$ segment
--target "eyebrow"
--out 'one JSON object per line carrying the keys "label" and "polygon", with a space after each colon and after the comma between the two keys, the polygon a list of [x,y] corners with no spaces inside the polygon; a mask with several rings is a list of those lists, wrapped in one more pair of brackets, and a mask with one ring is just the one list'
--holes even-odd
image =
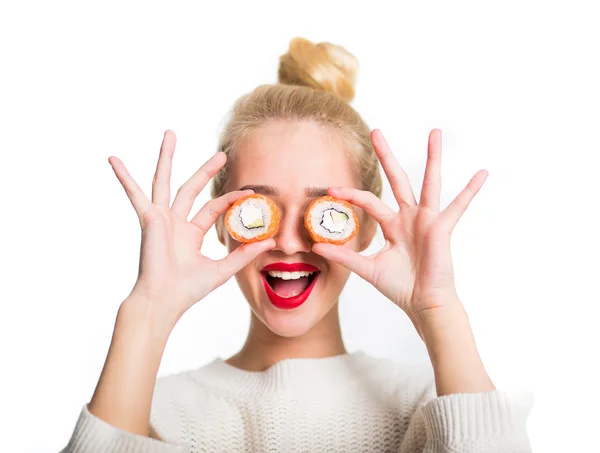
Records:
{"label": "eyebrow", "polygon": [[[245,190],[250,189],[254,191],[255,193],[260,194],[267,196],[277,196],[281,193],[277,189],[271,186],[263,185],[246,185],[237,190]],[[319,197],[327,195],[327,187],[306,187],[305,190],[305,195],[308,197]]]}

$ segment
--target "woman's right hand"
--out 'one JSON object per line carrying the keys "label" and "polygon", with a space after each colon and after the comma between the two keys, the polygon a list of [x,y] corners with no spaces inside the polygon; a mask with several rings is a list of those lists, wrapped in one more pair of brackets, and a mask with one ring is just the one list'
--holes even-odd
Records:
{"label": "woman's right hand", "polygon": [[187,219],[195,199],[208,182],[225,164],[227,157],[224,152],[218,152],[195,172],[189,180],[180,187],[170,208],[170,180],[172,161],[176,140],[174,132],[168,129],[164,135],[152,188],[152,202],[148,199],[119,159],[113,156],[109,157],[109,161],[117,177],[124,188],[139,218],[142,231],[139,274],[131,295],[153,304],[152,308],[174,326],[184,312],[248,264],[261,253],[273,247],[276,243],[271,239],[242,245],[221,260],[212,260],[203,255],[200,249],[206,233],[219,217],[238,199],[253,192],[252,190],[234,191],[207,202],[188,223]]}

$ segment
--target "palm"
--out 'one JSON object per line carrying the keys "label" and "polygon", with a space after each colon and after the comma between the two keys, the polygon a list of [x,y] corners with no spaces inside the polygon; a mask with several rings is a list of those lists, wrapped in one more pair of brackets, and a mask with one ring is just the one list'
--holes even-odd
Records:
{"label": "palm", "polygon": [[200,228],[168,210],[153,206],[145,216],[145,229],[142,238],[139,288],[143,287],[145,291],[162,294],[174,287],[178,288],[181,294],[171,294],[174,299],[198,300],[211,290],[211,285],[216,282],[215,273],[215,262],[202,255],[200,251],[204,237],[204,233]]}
{"label": "palm", "polygon": [[209,181],[225,163],[226,157],[224,153],[217,153],[202,166],[179,190],[170,207],[170,183],[171,163],[175,145],[175,137],[172,132],[166,131],[152,188],[152,202],[148,199],[130,175],[121,161],[112,155],[109,161],[138,215],[142,229],[142,237],[139,272],[134,291],[157,300],[164,301],[170,314],[177,318],[191,306],[228,279],[264,251],[274,246],[274,242],[269,240],[243,245],[221,260],[212,260],[201,254],[201,247],[206,233],[219,217],[238,199],[253,192],[252,190],[234,191],[209,201],[188,223],[187,219],[196,197]]}
{"label": "palm", "polygon": [[396,160],[380,132],[376,129],[371,136],[375,150],[381,162],[399,206],[399,212],[395,212],[372,193],[348,188],[330,189],[331,195],[350,202],[363,209],[380,224],[385,240],[385,246],[373,256],[365,257],[345,247],[322,244],[315,245],[315,251],[330,259],[339,262],[371,283],[382,293],[410,315],[424,309],[440,306],[450,296],[456,296],[450,248],[451,232],[472,199],[482,186],[487,172],[478,172],[471,180],[467,186],[443,212],[439,211],[441,160],[441,133],[432,131],[429,138],[428,157],[420,203],[417,204],[408,179]]}
{"label": "palm", "polygon": [[413,312],[433,306],[439,295],[453,289],[453,279],[452,264],[441,251],[445,251],[446,246],[444,236],[434,227],[438,213],[431,212],[426,208],[410,207],[387,220],[390,237],[386,238],[386,246],[379,252],[371,257],[373,264],[373,284],[387,297],[407,312]]}

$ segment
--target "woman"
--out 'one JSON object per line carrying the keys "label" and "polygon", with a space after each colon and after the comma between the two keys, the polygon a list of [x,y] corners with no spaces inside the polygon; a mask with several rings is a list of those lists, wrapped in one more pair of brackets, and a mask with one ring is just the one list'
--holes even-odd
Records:
{"label": "woman", "polygon": [[[441,130],[431,131],[423,189],[418,204],[408,180],[378,129],[371,131],[351,105],[357,60],[342,47],[295,38],[280,62],[278,85],[262,85],[236,102],[215,154],[180,188],[170,207],[170,175],[176,135],[166,130],[149,201],[116,156],[108,159],[140,219],[142,234],[139,275],[132,291],[120,306],[107,359],[92,399],[83,408],[66,452],[328,451],[459,452],[529,452],[525,423],[532,404],[530,397],[522,399],[495,389],[479,358],[467,316],[455,289],[450,251],[451,232],[488,175],[480,170],[450,205],[440,213]],[[251,309],[251,326],[243,349],[227,360],[216,359],[200,368],[155,379],[165,345],[172,328],[189,308],[234,275]],[[434,371],[404,368],[392,361],[373,358],[360,351],[348,354],[341,337],[337,300],[351,272],[357,273],[407,314],[426,345]],[[281,210],[280,228],[273,238],[243,245],[233,240],[224,227],[223,215],[234,202],[252,192],[269,196]],[[360,221],[360,233],[344,245],[314,243],[303,224],[304,211],[313,199],[326,194],[351,203]],[[216,262],[200,255],[204,235],[214,223],[228,256]],[[381,201],[380,162],[400,207],[397,213]],[[187,222],[195,197],[213,178],[213,199]],[[383,249],[369,258],[359,254],[372,239],[379,224],[386,239]],[[277,272],[305,270],[284,281]],[[277,302],[294,299],[288,307]]]}

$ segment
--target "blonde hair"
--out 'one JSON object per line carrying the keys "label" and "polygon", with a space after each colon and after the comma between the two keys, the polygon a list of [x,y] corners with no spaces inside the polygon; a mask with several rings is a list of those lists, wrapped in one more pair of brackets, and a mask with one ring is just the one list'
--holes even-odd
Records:
{"label": "blonde hair", "polygon": [[291,40],[288,52],[280,57],[278,76],[278,84],[262,85],[238,99],[231,110],[230,115],[220,135],[218,149],[226,153],[228,157],[226,164],[213,179],[212,194],[213,198],[223,195],[235,152],[251,132],[270,121],[284,119],[303,121],[313,121],[318,124],[328,126],[336,130],[356,160],[362,188],[381,196],[382,184],[378,160],[374,152],[370,138],[370,129],[362,118],[349,104],[354,98],[354,88],[358,67],[358,59],[342,47],[326,42],[315,44],[305,39],[297,37]]}

